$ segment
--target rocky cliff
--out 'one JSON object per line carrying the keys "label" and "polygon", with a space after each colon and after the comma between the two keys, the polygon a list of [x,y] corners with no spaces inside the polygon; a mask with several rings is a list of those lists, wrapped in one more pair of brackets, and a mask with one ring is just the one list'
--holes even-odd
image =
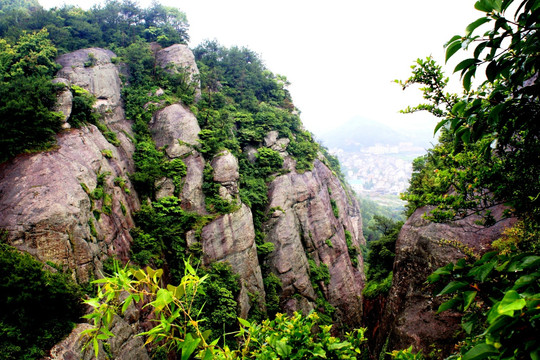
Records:
{"label": "rocky cliff", "polygon": [[[461,316],[458,312],[448,311],[436,314],[442,299],[434,296],[434,287],[427,283],[427,276],[440,267],[464,257],[467,253],[482,254],[489,250],[491,243],[500,237],[503,230],[514,223],[514,219],[503,220],[490,227],[484,227],[477,224],[478,217],[473,216],[450,223],[434,223],[424,219],[423,214],[432,210],[428,208],[418,208],[402,227],[396,245],[396,256],[394,264],[393,282],[388,297],[381,302],[380,316],[369,324],[375,329],[373,352],[377,357],[381,350],[404,349],[412,345],[416,351],[422,350],[424,354],[430,354],[435,358],[443,358],[451,354],[455,344],[459,341],[459,332],[461,328]],[[492,208],[494,216],[502,218],[502,207]]]}
{"label": "rocky cliff", "polygon": [[[133,154],[135,146],[130,121],[124,115],[118,66],[111,62],[116,55],[107,50],[94,48],[81,50],[61,56],[58,61],[62,66],[56,81],[86,89],[97,98],[95,108],[101,115],[107,130],[115,134],[117,141],[113,146],[96,126],[88,125],[74,130],[66,123],[64,132],[57,135],[57,146],[50,151],[18,156],[0,166],[0,228],[8,230],[8,241],[19,249],[30,253],[38,259],[67,265],[80,283],[99,275],[103,261],[112,256],[128,261],[131,241],[130,231],[134,226],[133,214],[140,208],[140,200],[128,177],[134,172]],[[338,310],[335,319],[351,326],[359,326],[362,311],[361,290],[364,283],[362,260],[357,250],[364,242],[358,203],[340,181],[321,160],[315,160],[313,170],[300,173],[295,171],[294,160],[287,152],[289,138],[279,138],[278,131],[271,131],[264,141],[245,150],[255,157],[259,147],[275,148],[284,160],[284,171],[274,174],[269,184],[267,218],[263,225],[265,241],[274,244],[275,249],[264,261],[269,271],[278,276],[282,283],[282,289],[279,293],[281,308],[289,313],[295,310],[310,311],[322,298]],[[198,240],[192,231],[185,236],[188,245],[201,241],[204,264],[226,260],[240,277],[239,314],[246,317],[254,301],[264,310],[264,286],[260,260],[257,254],[252,210],[240,202],[238,159],[227,150],[207,160],[199,150],[199,122],[190,109],[179,102],[164,106],[158,105],[149,124],[150,133],[157,147],[164,148],[168,159],[181,159],[187,168],[178,190],[173,180],[165,177],[156,182],[156,198],[178,195],[184,209],[202,215],[208,215],[203,189],[205,164],[210,163],[213,170],[213,181],[219,185],[219,196],[224,199],[237,201],[239,205],[233,212],[216,216],[202,228]],[[196,82],[197,68],[190,50],[185,45],[176,45],[156,51],[157,64],[167,69],[189,68],[190,79]],[[58,109],[69,121],[72,105],[72,94],[67,90],[59,95]],[[328,268],[329,278],[324,281],[313,281],[314,268]],[[249,300],[254,293],[258,300]]]}

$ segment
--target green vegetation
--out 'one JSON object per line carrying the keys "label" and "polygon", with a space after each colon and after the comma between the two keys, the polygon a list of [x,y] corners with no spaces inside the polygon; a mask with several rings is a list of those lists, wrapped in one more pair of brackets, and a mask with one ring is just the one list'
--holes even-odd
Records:
{"label": "green vegetation", "polygon": [[395,250],[396,241],[402,226],[403,222],[399,221],[397,222],[379,215],[374,215],[374,221],[375,221],[373,232],[380,232],[383,236],[379,239],[368,243],[368,251],[365,270],[367,282],[362,294],[367,298],[374,298],[380,295],[386,295],[390,289],[392,282],[394,258],[396,249]]}
{"label": "green vegetation", "polygon": [[[464,313],[462,324],[464,341],[460,342],[459,352],[465,360],[475,359],[534,358],[540,356],[540,343],[537,335],[540,315],[540,271],[540,256],[535,252],[517,252],[513,251],[506,254],[494,252],[487,253],[480,259],[461,259],[455,264],[449,264],[435,271],[428,279],[432,282],[439,282],[439,296],[450,298],[439,307],[438,312],[454,309]],[[538,246],[538,236],[535,240]]]}
{"label": "green vegetation", "polygon": [[44,265],[27,254],[22,253],[6,244],[0,243],[0,346],[3,359],[33,359],[42,358],[52,346],[69,333],[82,314],[80,300],[82,293],[80,289],[71,279],[70,274],[58,270],[48,269]]}
{"label": "green vegetation", "polygon": [[[177,286],[169,285],[162,287],[161,282],[163,270],[120,268],[116,265],[115,274],[111,277],[94,281],[100,286],[96,297],[84,301],[95,310],[85,317],[94,323],[95,327],[84,332],[90,337],[86,346],[93,346],[97,358],[99,353],[99,342],[108,340],[111,336],[110,330],[112,315],[125,312],[131,303],[145,302],[154,314],[155,327],[139,335],[146,336],[152,347],[164,349],[166,353],[185,359],[197,358],[204,359],[274,359],[278,358],[299,359],[318,357],[333,359],[357,359],[364,348],[364,329],[359,329],[346,334],[343,341],[331,335],[331,325],[320,325],[317,313],[312,313],[306,317],[296,313],[290,318],[279,313],[274,320],[265,320],[260,324],[252,323],[239,317],[240,329],[227,335],[239,339],[230,346],[219,347],[218,339],[211,341],[211,332],[203,329],[206,319],[199,318],[200,304],[195,300],[212,275],[199,276],[193,267],[187,261],[184,265],[185,272]],[[214,275],[219,277],[226,268],[222,266]],[[123,300],[119,297],[124,291],[129,295]],[[223,321],[230,321],[228,310]],[[206,287],[205,292],[215,291],[210,287]]]}
{"label": "green vegetation", "polygon": [[[427,110],[441,119],[434,131],[441,130],[440,143],[425,156],[416,160],[411,185],[404,197],[408,202],[409,213],[424,205],[436,206],[426,218],[435,221],[447,221],[477,215],[481,218],[479,224],[489,226],[500,220],[491,212],[494,205],[505,205],[504,217],[515,217],[520,220],[511,228],[507,229],[501,238],[493,243],[493,251],[481,256],[466,248],[467,258],[438,269],[427,279],[435,285],[439,296],[446,300],[439,308],[439,312],[453,309],[463,313],[461,340],[453,357],[465,360],[540,358],[540,343],[538,337],[540,256],[538,256],[540,233],[539,207],[540,170],[538,159],[540,144],[539,130],[537,118],[540,110],[538,84],[538,63],[540,6],[537,1],[479,0],[474,6],[485,14],[469,25],[464,36],[456,35],[446,45],[446,59],[452,58],[460,49],[472,48],[469,57],[460,62],[455,69],[462,76],[464,95],[449,94],[444,90],[448,80],[443,75],[440,67],[432,59],[418,60],[413,69],[413,76],[405,82],[399,82],[404,88],[414,83],[421,84],[425,99],[430,102],[405,110],[409,112]],[[486,80],[476,89],[472,89],[472,80],[479,69],[485,69]],[[517,5],[514,17],[508,17],[507,13],[513,5]]]}
{"label": "green vegetation", "polygon": [[0,150],[0,163],[20,153],[24,152],[48,149],[54,144],[54,135],[61,130],[62,116],[51,111],[56,102],[56,93],[60,87],[51,83],[52,76],[58,69],[58,65],[54,61],[57,54],[56,49],[49,39],[47,31],[43,30],[36,33],[23,33],[15,41],[10,41],[0,38]]}

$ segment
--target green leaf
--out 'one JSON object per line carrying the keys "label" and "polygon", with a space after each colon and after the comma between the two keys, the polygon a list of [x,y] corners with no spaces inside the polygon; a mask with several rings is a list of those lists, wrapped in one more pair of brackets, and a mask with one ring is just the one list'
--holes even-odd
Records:
{"label": "green leaf", "polygon": [[285,340],[281,339],[283,340],[278,340],[275,344],[276,351],[278,355],[284,358],[288,358],[291,353],[292,349],[292,347],[288,345],[287,346],[286,340]]}
{"label": "green leaf", "polygon": [[464,311],[468,309],[474,300],[477,294],[477,291],[467,291],[463,293],[463,299],[464,307],[463,309]]}
{"label": "green leaf", "polygon": [[250,322],[242,318],[238,317],[238,321],[239,321],[241,325],[248,328],[252,326],[251,325]]}
{"label": "green leaf", "polygon": [[470,91],[472,77],[474,76],[476,70],[476,66],[475,66],[471,68],[470,68],[464,76],[463,79],[463,86],[466,91]]}
{"label": "green leaf", "polygon": [[461,301],[462,300],[458,297],[456,297],[441,304],[438,309],[437,312],[437,314],[456,307]]}
{"label": "green leaf", "polygon": [[98,360],[99,348],[98,340],[97,338],[93,338],[93,346],[96,360],[97,358]]}
{"label": "green leaf", "polygon": [[458,281],[453,281],[446,285],[446,287],[437,295],[442,295],[452,293],[464,287],[469,285],[469,283],[468,282]]}
{"label": "green leaf", "polygon": [[479,360],[487,358],[489,356],[494,355],[498,353],[497,349],[493,346],[488,344],[483,343],[477,345],[463,355],[463,360]]}
{"label": "green leaf", "polygon": [[493,1],[489,0],[480,0],[475,3],[475,9],[485,12],[490,12],[494,10],[494,6]]}
{"label": "green leaf", "polygon": [[477,28],[482,25],[490,21],[491,21],[491,19],[487,17],[482,17],[478,19],[471,23],[467,26],[465,31],[465,35],[468,36]]}
{"label": "green leaf", "polygon": [[535,282],[538,278],[539,273],[534,273],[536,274],[525,275],[516,280],[516,281],[511,289],[516,290],[524,286],[526,286],[530,284]]}
{"label": "green leaf", "polygon": [[457,40],[453,42],[448,44],[446,51],[445,62],[447,62],[462,46],[462,42],[461,40]]}
{"label": "green leaf", "polygon": [[188,333],[185,338],[183,343],[182,348],[181,360],[188,360],[193,353],[196,349],[201,339],[198,338],[194,339],[191,333]]}
{"label": "green leaf", "polygon": [[498,75],[498,65],[496,60],[494,60],[490,62],[486,68],[486,76],[489,82],[494,82]]}
{"label": "green leaf", "polygon": [[509,290],[501,301],[498,311],[500,314],[504,314],[525,308],[526,302],[515,290]]}
{"label": "green leaf", "polygon": [[526,269],[540,265],[540,256],[529,256],[524,258],[522,264],[521,262],[520,270],[522,269]]}
{"label": "green leaf", "polygon": [[496,263],[496,261],[491,261],[491,262],[475,267],[470,270],[468,274],[469,276],[473,276],[477,281],[484,282],[489,275],[495,267]]}
{"label": "green leaf", "polygon": [[[447,119],[444,119],[440,121],[436,126],[433,133],[435,135],[441,127],[445,125],[448,121]],[[434,282],[430,280],[429,279],[429,278],[427,279],[431,282]]]}
{"label": "green leaf", "polygon": [[352,344],[349,342],[345,341],[343,342],[339,342],[331,344],[328,345],[328,349],[331,350],[338,350],[346,347],[350,348]]}
{"label": "green leaf", "polygon": [[476,323],[474,320],[470,320],[462,323],[462,327],[466,332],[467,334],[471,334],[472,330],[473,330],[474,326]]}

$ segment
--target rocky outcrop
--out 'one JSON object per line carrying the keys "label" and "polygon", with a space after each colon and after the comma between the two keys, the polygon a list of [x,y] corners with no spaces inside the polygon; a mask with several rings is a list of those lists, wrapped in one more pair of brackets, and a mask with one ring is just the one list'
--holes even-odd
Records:
{"label": "rocky outcrop", "polygon": [[199,100],[201,96],[200,82],[199,77],[199,71],[195,61],[194,55],[187,45],[180,44],[176,44],[166,48],[156,51],[156,59],[157,65],[164,69],[171,74],[177,73],[184,74],[186,83],[193,85],[195,101]]}
{"label": "rocky outcrop", "polygon": [[[366,243],[361,233],[361,220],[358,204],[344,189],[339,181],[323,163],[316,159],[313,171],[300,174],[293,172],[278,177],[269,185],[269,207],[274,210],[269,221],[264,225],[267,233],[266,241],[274,243],[275,251],[269,255],[268,261],[272,271],[282,280],[283,290],[281,296],[284,309],[290,312],[297,310],[308,311],[314,307],[316,295],[312,285],[308,260],[312,259],[317,265],[327,264],[330,276],[329,284],[321,284],[324,295],[337,310],[337,315],[345,324],[353,326],[360,324],[362,309],[361,293],[364,283],[364,274],[360,267],[353,266],[346,240],[346,231],[350,235],[351,245],[359,248]],[[363,264],[359,256],[359,264]]]}
{"label": "rocky outcrop", "polygon": [[198,135],[201,130],[194,114],[181,104],[172,104],[156,112],[153,117],[149,125],[152,136],[158,148],[162,147],[166,147],[166,152],[170,159],[181,157],[193,151],[193,146],[198,145]]}
{"label": "rocky outcrop", "polygon": [[[47,152],[20,156],[0,166],[0,228],[8,230],[10,243],[44,261],[51,261],[70,266],[79,281],[87,281],[101,266],[101,261],[113,255],[128,259],[131,238],[128,231],[133,225],[131,213],[139,207],[138,199],[128,179],[128,174],[134,171],[132,159],[133,145],[127,136],[131,131],[129,122],[124,118],[120,96],[120,82],[116,68],[111,62],[112,52],[99,49],[87,49],[64,55],[57,60],[64,66],[59,72],[57,81],[85,88],[98,98],[98,107],[111,128],[115,126],[123,131],[114,131],[121,143],[118,147],[111,145],[95,126],[69,130],[58,135],[56,148]],[[61,105],[65,116],[69,115],[71,107],[68,96],[62,98]],[[94,54],[92,66],[85,66],[90,54]],[[122,179],[124,185],[120,187],[115,179]],[[93,192],[99,184],[101,195]],[[97,183],[101,176],[101,184]]]}
{"label": "rocky outcrop", "polygon": [[211,165],[213,169],[213,180],[221,185],[219,189],[219,193],[221,198],[232,201],[238,201],[239,193],[238,186],[239,172],[238,159],[227,150],[221,152],[213,158]]}
{"label": "rocky outcrop", "polygon": [[[134,172],[131,122],[125,118],[120,91],[121,84],[116,66],[112,62],[115,53],[93,47],[63,55],[57,60],[63,67],[58,73],[56,81],[66,84],[66,90],[59,95],[57,110],[62,112],[68,122],[72,109],[72,97],[68,87],[75,85],[87,90],[97,98],[96,109],[102,116],[101,122],[118,137],[118,143],[112,146],[96,126],[89,125],[79,129],[68,129],[57,135],[57,146],[51,151],[21,156],[0,165],[0,228],[8,230],[10,243],[42,260],[68,265],[79,282],[85,282],[99,272],[105,259],[113,255],[128,260],[131,241],[130,230],[134,225],[132,214],[140,208],[139,200],[129,180],[129,174]],[[273,243],[276,249],[266,259],[267,268],[282,280],[281,305],[285,311],[308,311],[316,307],[317,298],[323,297],[337,309],[337,317],[347,325],[358,326],[362,311],[361,292],[364,282],[361,256],[351,260],[351,256],[364,242],[358,203],[324,164],[316,159],[313,170],[300,174],[295,171],[295,160],[287,154],[288,138],[279,138],[278,131],[271,131],[260,144],[254,144],[250,151],[251,160],[255,161],[257,146],[265,145],[279,152],[284,159],[283,169],[269,185],[268,220],[264,223],[265,241]],[[265,293],[255,238],[254,220],[251,210],[239,200],[239,161],[230,151],[224,151],[209,160],[213,171],[213,182],[220,185],[219,196],[238,205],[232,213],[206,217],[212,220],[199,232],[190,231],[186,239],[188,246],[200,242],[203,252],[203,264],[225,260],[240,277],[239,314],[245,318],[255,304],[264,312]],[[180,179],[163,178],[158,181],[157,198],[178,195],[184,210],[208,216],[203,191],[205,160],[198,151],[200,126],[194,114],[183,104],[154,103],[156,110],[149,124],[150,132],[157,146],[164,149],[168,159],[181,159],[186,166],[186,175]],[[156,51],[157,62],[169,71],[185,70],[198,93],[198,71],[192,54],[184,44]],[[132,323],[119,319],[114,328],[116,336],[111,342],[111,351],[119,358],[147,359],[147,354],[139,351],[139,338],[133,336],[139,329]],[[76,358],[81,345],[75,340],[86,325],[79,325],[71,336],[54,351],[53,359]],[[312,261],[318,266],[327,265],[330,277],[329,282],[314,285],[310,265]]]}
{"label": "rocky outcrop", "polygon": [[241,317],[246,318],[251,307],[249,294],[258,295],[260,310],[264,311],[264,305],[263,301],[265,294],[260,267],[258,261],[252,215],[250,209],[243,204],[240,209],[230,214],[222,215],[203,228],[202,235],[202,246],[204,255],[203,262],[207,264],[216,261],[225,261],[230,263],[234,272],[240,276],[241,280],[241,289],[239,297],[240,313]]}
{"label": "rocky outcrop", "polygon": [[[111,332],[116,335],[108,341],[108,351],[103,350],[103,344],[100,344],[100,348],[99,355],[97,360],[116,359],[145,360],[149,360],[150,358],[144,344],[143,338],[137,335],[137,328],[136,324],[131,324],[116,315],[111,326]],[[85,337],[80,335],[84,331],[91,328],[91,324],[78,324],[66,339],[56,345],[51,349],[50,354],[45,360],[91,360],[95,359],[94,351],[91,344],[85,348]],[[108,357],[108,353],[113,356]]]}
{"label": "rocky outcrop", "polygon": [[[477,254],[485,253],[493,241],[499,238],[504,229],[512,225],[513,219],[503,220],[490,227],[483,227],[474,222],[479,219],[473,216],[457,221],[445,224],[429,222],[422,217],[424,213],[430,211],[430,208],[420,208],[409,218],[402,228],[396,243],[396,254],[392,287],[390,291],[378,334],[374,353],[377,357],[384,345],[389,349],[402,349],[413,345],[415,351],[421,350],[428,354],[433,348],[440,349],[442,357],[449,354],[457,341],[455,335],[460,326],[460,314],[451,311],[435,314],[442,300],[433,296],[433,287],[426,284],[427,276],[438,268],[465,256],[460,249],[467,248]],[[500,207],[492,209],[495,218],[501,218],[503,209]],[[450,242],[462,245],[456,246],[444,245]]]}

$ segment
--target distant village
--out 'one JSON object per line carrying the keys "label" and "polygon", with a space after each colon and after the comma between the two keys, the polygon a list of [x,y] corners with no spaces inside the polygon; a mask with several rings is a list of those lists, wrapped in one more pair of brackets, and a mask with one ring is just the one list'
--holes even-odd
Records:
{"label": "distant village", "polygon": [[379,198],[382,196],[392,195],[397,196],[408,188],[409,184],[409,180],[412,172],[412,160],[417,157],[425,153],[424,148],[415,145],[411,142],[403,142],[396,145],[377,144],[373,146],[363,147],[359,148],[357,152],[348,152],[339,148],[334,148],[330,149],[331,153],[339,158],[344,173],[348,181],[356,192],[362,196],[370,198]]}

